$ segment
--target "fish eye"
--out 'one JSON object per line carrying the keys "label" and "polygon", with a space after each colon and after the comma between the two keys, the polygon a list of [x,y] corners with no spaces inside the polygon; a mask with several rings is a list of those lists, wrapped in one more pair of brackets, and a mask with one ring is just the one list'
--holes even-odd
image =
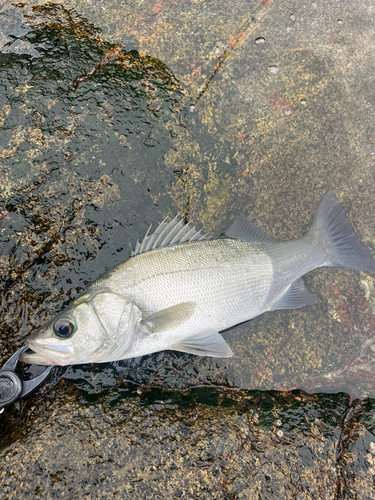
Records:
{"label": "fish eye", "polygon": [[69,338],[73,335],[74,331],[74,325],[72,321],[66,318],[60,318],[55,321],[55,322],[53,326],[53,330],[56,335],[57,336],[61,338]]}

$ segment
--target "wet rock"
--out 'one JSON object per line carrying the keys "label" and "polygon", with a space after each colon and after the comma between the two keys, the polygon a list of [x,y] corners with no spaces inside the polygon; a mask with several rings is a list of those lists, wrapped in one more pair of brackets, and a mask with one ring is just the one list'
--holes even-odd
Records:
{"label": "wet rock", "polygon": [[[372,450],[373,407],[349,408],[347,395],[332,395],[308,396],[301,392],[286,394],[198,389],[185,393],[150,389],[138,396],[136,386],[121,385],[100,395],[95,401],[82,396],[65,382],[61,384],[45,395],[44,408],[34,408],[30,399],[18,425],[23,429],[17,440],[2,451],[0,482],[3,494],[10,498],[32,495],[36,498],[80,498],[86,494],[96,497],[116,494],[123,498],[238,498],[339,498],[350,498],[350,494],[361,491],[359,499],[371,496],[372,478],[369,464],[358,465],[358,449]],[[349,422],[354,416],[357,426],[355,430]],[[340,477],[348,478],[342,487]],[[345,412],[349,417],[344,421]]]}
{"label": "wet rock", "polygon": [[[143,398],[119,401],[112,409],[105,404],[87,405],[74,394],[60,389],[60,394],[49,406],[47,415],[40,414],[33,419],[33,432],[10,447],[3,456],[3,492],[10,496],[12,489],[13,475],[6,472],[12,470],[19,454],[33,453],[34,461],[24,460],[16,480],[21,482],[21,493],[35,492],[38,496],[52,491],[59,496],[68,491],[78,496],[82,495],[89,475],[91,484],[100,484],[102,492],[120,491],[122,496],[132,494],[160,494],[163,487],[172,498],[178,494],[191,498],[200,493],[203,486],[207,493],[217,490],[220,499],[230,483],[230,490],[249,494],[258,490],[269,483],[270,487],[282,488],[282,479],[277,473],[274,462],[306,461],[309,447],[301,431],[291,439],[284,436],[285,443],[300,441],[301,451],[284,452],[271,424],[276,420],[269,406],[274,404],[272,396],[259,412],[234,411],[233,405],[228,409],[194,404],[191,399],[187,407],[171,411],[161,409],[161,404],[154,404],[142,404]],[[28,484],[33,471],[37,472],[37,483]],[[250,470],[257,480],[249,482]],[[108,436],[108,426],[116,431]],[[42,470],[50,471],[48,480]],[[220,401],[225,402],[226,395],[221,394]],[[77,452],[80,457],[79,463],[74,458]],[[323,468],[331,466],[325,459]],[[244,403],[251,406],[251,397]],[[249,417],[253,425],[249,428]],[[330,442],[331,454],[334,448]]]}
{"label": "wet rock", "polygon": [[[219,233],[242,211],[264,232],[283,240],[299,236],[310,227],[320,197],[327,188],[334,189],[362,240],[374,249],[372,117],[373,7],[369,2],[357,6],[280,3],[269,1],[229,2],[91,2],[83,1],[58,5],[35,2],[2,6],[0,38],[1,202],[1,360],[5,359],[31,330],[53,315],[101,272],[124,259],[129,243],[142,236],[150,223],[180,210],[211,234]],[[350,392],[352,398],[374,395],[374,296],[371,276],[347,271],[327,269],[313,271],[305,281],[315,300],[314,306],[296,311],[276,311],[224,334],[236,355],[230,360],[215,360],[168,352],[103,366],[72,367],[61,371],[32,398],[8,410],[1,418],[2,445],[1,486],[6,498],[30,496],[48,498],[117,495],[123,498],[364,498],[372,498],[374,469],[374,412],[372,399],[351,402],[345,394],[255,393],[238,389],[293,389],[300,386],[311,392]]]}
{"label": "wet rock", "polygon": [[[57,310],[97,275],[115,263],[113,256],[121,254],[120,261],[128,257],[133,237],[140,236],[131,229],[138,218],[160,212],[159,220],[171,209],[167,191],[173,174],[163,165],[163,156],[171,146],[169,138],[170,131],[179,126],[177,117],[183,104],[183,95],[178,82],[161,62],[151,57],[139,55],[136,51],[126,52],[122,46],[103,42],[98,29],[76,13],[56,4],[33,7],[29,16],[24,13],[21,34],[14,34],[5,54],[1,54],[0,87],[7,90],[0,113],[2,172],[0,180],[1,198],[0,239],[1,243],[0,276],[2,299],[1,314],[1,360],[9,353],[9,346],[18,341],[43,318]],[[28,44],[30,54],[13,54],[10,49],[19,40]]]}
{"label": "wet rock", "polygon": [[[354,140],[348,119],[355,111],[346,97],[346,85],[340,66],[353,48],[347,45],[339,52],[332,52],[325,33],[315,22],[316,35],[306,29],[320,13],[308,10],[310,17],[304,18],[296,12],[294,21],[277,7],[264,5],[247,18],[246,28],[222,62],[221,71],[213,71],[193,113],[181,114],[182,123],[171,132],[171,144],[155,173],[154,186],[160,176],[172,183],[172,190],[146,193],[145,184],[150,185],[150,167],[140,180],[118,156],[114,158],[111,172],[104,157],[97,162],[97,172],[109,172],[98,179],[92,166],[87,166],[75,144],[64,155],[64,166],[69,173],[75,167],[89,176],[60,202],[65,206],[73,196],[76,202],[69,214],[76,214],[64,236],[75,251],[59,250],[61,234],[54,228],[54,246],[46,254],[60,252],[52,262],[65,272],[55,276],[56,269],[26,269],[28,292],[39,291],[39,297],[29,295],[29,300],[44,307],[36,313],[59,310],[69,299],[68,295],[97,277],[99,272],[123,259],[125,254],[111,252],[121,233],[122,217],[113,221],[111,208],[122,214],[143,213],[150,200],[156,204],[172,202],[178,211],[203,224],[204,229],[211,234],[223,231],[232,217],[242,211],[265,233],[285,239],[301,235],[312,223],[319,197],[328,187],[334,189],[366,244],[372,227],[363,181],[351,187],[358,172],[370,172],[368,163],[350,148]],[[358,284],[370,278],[355,272],[328,270],[316,270],[306,278],[316,301],[313,307],[262,316],[225,334],[237,354],[228,362],[185,358],[176,360],[174,354],[155,355],[139,362],[125,362],[120,371],[125,379],[140,383],[183,387],[221,382],[242,387],[268,389],[347,390],[354,396],[371,396],[374,356],[371,346],[374,333],[372,313],[366,304],[373,299],[371,289],[368,300]],[[101,75],[105,69],[125,64],[117,46],[110,46],[82,75],[71,78],[75,94]],[[165,44],[154,34],[167,27],[169,15],[179,16],[176,5],[166,12],[165,5],[151,15],[144,6],[136,13],[145,21],[153,48],[169,59]],[[9,257],[3,265],[28,259],[18,240],[6,236],[3,241]],[[53,295],[54,309],[46,309],[42,283],[50,273],[50,284],[69,280],[60,292]],[[77,26],[76,33],[89,33],[96,51],[99,31],[67,11]],[[130,156],[138,159],[139,141],[131,145],[129,128],[116,139]],[[16,315],[18,329],[27,316],[18,303],[8,316],[4,329],[13,336],[16,331],[9,326]],[[148,89],[147,112],[154,120],[163,108],[155,92]],[[140,235],[137,221],[141,218],[151,222],[149,216],[138,215],[132,229],[127,225],[127,241]],[[183,57],[175,68],[187,87],[191,89],[180,68],[189,66]],[[283,74],[276,77],[267,70],[275,59]],[[46,230],[40,209],[34,219],[39,223],[44,239]],[[182,50],[178,42],[178,32],[170,32],[170,43]],[[128,193],[123,183],[124,170],[134,188]],[[44,253],[40,235],[32,247]],[[96,88],[108,92],[105,80],[99,80]],[[197,22],[202,29],[210,18],[201,16]],[[281,52],[276,37],[285,32]],[[155,140],[155,134],[148,132],[146,142]],[[231,18],[235,23],[239,19],[235,8]],[[351,307],[347,307],[348,297],[356,297]],[[100,205],[91,198],[99,191]],[[71,183],[74,177],[65,175],[64,183]],[[152,156],[146,156],[143,164],[153,162]],[[356,52],[355,61],[360,65],[360,53]],[[89,231],[79,222],[82,215]],[[120,177],[115,162],[122,164]],[[333,25],[343,32],[350,28]],[[334,67],[338,78],[330,77]],[[13,222],[19,226],[23,223],[19,218]],[[86,255],[85,266],[80,257]],[[184,16],[193,16],[188,9]],[[261,37],[265,43],[255,43]]]}
{"label": "wet rock", "polygon": [[137,49],[142,53],[152,53],[163,61],[167,60],[170,68],[190,91],[190,97],[193,103],[207,86],[207,82],[220,67],[221,63],[231,52],[244,35],[243,31],[248,25],[250,20],[261,7],[258,0],[235,0],[231,2],[229,16],[227,2],[220,0],[213,2],[189,0],[182,2],[163,2],[158,0],[150,2],[134,4],[117,0],[104,4],[83,0],[72,2],[63,0],[65,4],[75,8],[92,20],[95,24],[103,27],[106,39]]}

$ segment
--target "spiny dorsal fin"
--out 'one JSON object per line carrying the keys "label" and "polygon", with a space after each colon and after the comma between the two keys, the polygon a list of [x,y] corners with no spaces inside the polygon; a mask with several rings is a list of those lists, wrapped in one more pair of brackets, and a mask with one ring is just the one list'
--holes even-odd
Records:
{"label": "spiny dorsal fin", "polygon": [[189,242],[207,239],[207,235],[202,235],[201,231],[196,231],[194,224],[190,222],[186,224],[184,220],[177,215],[174,219],[168,222],[167,218],[159,225],[155,232],[149,235],[151,225],[141,243],[137,240],[135,248],[131,253],[132,257],[139,254],[146,252],[153,249],[160,248],[185,242]]}
{"label": "spiny dorsal fin", "polygon": [[277,241],[273,238],[265,235],[260,231],[253,226],[248,220],[245,215],[241,214],[225,232],[225,235],[231,238],[238,239],[243,241],[254,242],[274,242]]}

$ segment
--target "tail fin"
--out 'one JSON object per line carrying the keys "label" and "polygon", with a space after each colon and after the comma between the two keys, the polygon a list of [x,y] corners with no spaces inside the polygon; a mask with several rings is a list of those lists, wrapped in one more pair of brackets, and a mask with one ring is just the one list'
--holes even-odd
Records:
{"label": "tail fin", "polygon": [[332,191],[328,191],[323,197],[319,205],[316,217],[310,232],[318,230],[325,235],[328,240],[330,245],[329,254],[331,255],[330,262],[326,262],[324,266],[341,267],[354,270],[367,271],[375,271],[375,259],[367,248],[360,240],[349,223],[346,216],[335,195]]}

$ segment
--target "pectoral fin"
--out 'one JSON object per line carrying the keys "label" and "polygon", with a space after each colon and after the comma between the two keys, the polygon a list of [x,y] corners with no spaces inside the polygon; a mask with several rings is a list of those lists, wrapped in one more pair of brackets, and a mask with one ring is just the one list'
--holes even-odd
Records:
{"label": "pectoral fin", "polygon": [[231,357],[233,353],[228,345],[220,334],[213,330],[211,331],[207,331],[202,333],[185,339],[177,344],[170,347],[170,349],[178,351],[185,352],[201,356],[222,357],[222,358]]}
{"label": "pectoral fin", "polygon": [[187,321],[193,314],[196,306],[196,302],[185,302],[160,311],[152,315],[141,321],[141,325],[146,326],[151,333],[159,333],[174,328],[178,327]]}

